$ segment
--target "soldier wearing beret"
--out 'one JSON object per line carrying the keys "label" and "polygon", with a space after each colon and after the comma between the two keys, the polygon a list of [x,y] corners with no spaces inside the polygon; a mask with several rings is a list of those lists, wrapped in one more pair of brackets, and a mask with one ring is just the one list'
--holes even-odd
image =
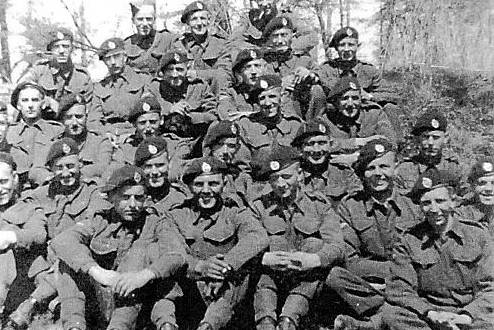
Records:
{"label": "soldier wearing beret", "polygon": [[0,151],[3,152],[10,152],[11,145],[7,142],[7,132],[9,128],[10,124],[9,119],[9,115],[7,112],[7,105],[4,103],[0,101]]}
{"label": "soldier wearing beret", "polygon": [[121,142],[119,137],[132,132],[133,128],[129,121],[130,112],[135,103],[140,99],[144,92],[145,86],[150,80],[146,75],[139,74],[127,64],[127,56],[123,40],[118,38],[110,38],[102,43],[98,54],[100,59],[104,62],[108,70],[108,74],[105,78],[95,85],[94,93],[94,97],[89,114],[90,129],[101,133],[107,133],[116,147]]}
{"label": "soldier wearing beret", "polygon": [[[185,254],[185,273],[177,279],[181,289],[177,288],[156,305],[152,318],[158,329],[177,329],[177,321],[174,309],[184,307],[186,322],[202,330],[229,329],[227,325],[232,318],[233,310],[245,295],[248,276],[254,265],[254,258],[267,247],[267,237],[265,231],[250,211],[224,194],[225,177],[228,167],[222,162],[213,157],[203,157],[194,160],[186,170],[183,176],[184,183],[188,185],[191,197],[171,209],[161,223],[167,228],[166,221],[173,224],[178,230]],[[169,238],[169,229],[163,234],[159,233],[158,240],[165,245]]]}
{"label": "soldier wearing beret", "polygon": [[263,75],[259,79],[254,88],[253,92],[259,111],[243,117],[238,122],[240,128],[245,134],[244,141],[251,152],[270,146],[276,141],[280,144],[289,145],[293,139],[297,131],[301,124],[301,119],[290,110],[289,103],[283,102],[282,93],[282,85],[281,78],[276,75]]}
{"label": "soldier wearing beret", "polygon": [[17,277],[26,278],[29,265],[40,253],[39,247],[45,242],[46,236],[45,223],[46,219],[39,206],[32,205],[19,198],[18,193],[18,177],[16,171],[16,165],[13,158],[7,153],[0,152],[0,210],[1,214],[0,221],[0,263],[2,266],[0,272],[0,310],[5,316],[4,304],[12,284]]}
{"label": "soldier wearing beret", "polygon": [[459,163],[458,157],[447,147],[449,140],[449,136],[447,130],[448,123],[446,118],[440,111],[433,109],[427,109],[417,120],[412,130],[411,134],[417,138],[419,142],[419,154],[398,164],[397,171],[401,189],[406,193],[410,191],[420,174],[424,173],[428,169],[433,167],[454,173],[461,178],[462,189],[464,184],[463,179],[463,172]]}
{"label": "soldier wearing beret", "polygon": [[423,214],[423,221],[408,230],[395,247],[392,255],[391,274],[386,289],[386,294],[389,304],[384,306],[383,317],[384,324],[391,329],[492,329],[493,321],[492,307],[494,303],[492,294],[494,261],[493,257],[492,240],[485,229],[477,222],[462,219],[457,215],[455,188],[459,180],[451,173],[431,168],[420,176],[411,192],[412,198],[419,204]]}
{"label": "soldier wearing beret", "polygon": [[127,61],[130,67],[134,68],[139,71],[154,74],[158,66],[159,56],[172,49],[173,43],[177,36],[166,29],[157,32],[155,25],[156,19],[156,5],[154,0],[146,0],[142,1],[134,1],[130,3],[132,18],[132,22],[136,30],[136,33],[124,39],[124,46],[128,58]]}
{"label": "soldier wearing beret", "polygon": [[64,130],[64,126],[58,122],[47,120],[41,118],[42,105],[46,94],[44,88],[34,83],[27,82],[17,85],[11,96],[11,102],[20,112],[21,118],[17,123],[9,127],[6,138],[7,142],[12,145],[11,153],[17,165],[17,172],[19,176],[19,186],[21,190],[31,188],[43,183],[46,178],[42,176],[38,176],[30,171],[34,166],[43,166],[45,157],[52,142],[61,136]]}
{"label": "soldier wearing beret", "polygon": [[[80,94],[85,100],[90,101],[93,93],[93,83],[87,71],[84,67],[74,64],[71,59],[74,38],[72,32],[65,28],[59,28],[49,31],[47,38],[48,42],[46,49],[51,54],[48,59],[42,61],[34,65],[20,80],[20,82],[30,81],[42,86],[46,92],[46,96],[58,102],[62,96],[74,93]],[[52,109],[55,113],[51,115],[56,116],[56,109]],[[49,119],[55,119],[53,116]]]}
{"label": "soldier wearing beret", "polygon": [[393,246],[405,230],[418,222],[418,209],[409,199],[399,194],[394,184],[394,172],[396,164],[396,155],[394,147],[387,139],[377,139],[367,143],[361,150],[357,161],[353,168],[362,181],[363,189],[343,198],[337,209],[337,218],[344,236],[347,262],[344,268],[339,267],[333,268],[327,280],[327,284],[332,288],[351,309],[348,313],[339,315],[335,321],[335,329],[379,329],[381,318],[380,310],[385,300],[384,290],[386,286],[385,280],[389,274]]}
{"label": "soldier wearing beret", "polygon": [[[95,212],[109,207],[107,202],[102,199],[95,183],[83,181],[81,170],[82,166],[79,154],[79,146],[73,139],[66,137],[53,143],[48,152],[45,163],[46,167],[51,173],[52,178],[48,184],[31,191],[23,198],[33,206],[40,205],[46,221],[47,238],[48,242],[60,233],[87,217],[91,218]],[[31,320],[34,307],[46,303],[56,295],[56,279],[53,252],[46,246],[46,251],[33,262],[29,270],[29,277],[35,278],[36,290],[31,294],[29,299],[22,303],[19,307],[10,317],[12,323],[19,327],[27,326]]]}
{"label": "soldier wearing beret", "polygon": [[231,85],[231,71],[232,59],[226,48],[226,41],[217,35],[213,33],[209,27],[211,20],[211,13],[203,1],[194,1],[187,6],[184,10],[181,17],[181,22],[187,26],[189,31],[182,34],[174,43],[174,49],[178,50],[186,54],[187,59],[192,63],[188,75],[191,79],[200,78],[206,81],[210,84],[215,95]]}
{"label": "soldier wearing beret", "polygon": [[[254,300],[255,319],[258,329],[269,330],[279,329],[284,330],[299,328],[301,319],[307,314],[310,304],[320,289],[331,267],[343,261],[344,255],[343,238],[330,203],[321,192],[303,190],[303,174],[300,164],[300,154],[296,149],[284,146],[277,146],[267,152],[258,154],[254,161],[257,165],[255,177],[269,181],[262,193],[252,202],[255,215],[267,230],[270,241],[269,248],[262,258],[262,274],[255,293]],[[277,308],[277,301],[281,302],[280,308]]]}

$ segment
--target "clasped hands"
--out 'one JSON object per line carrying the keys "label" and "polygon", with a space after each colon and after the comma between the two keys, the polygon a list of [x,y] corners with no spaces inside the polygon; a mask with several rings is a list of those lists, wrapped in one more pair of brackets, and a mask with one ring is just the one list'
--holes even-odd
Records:
{"label": "clasped hands", "polygon": [[152,280],[155,279],[156,275],[148,269],[144,269],[139,271],[133,271],[121,273],[113,270],[108,270],[98,266],[94,266],[89,269],[89,274],[95,281],[104,286],[111,287],[113,292],[123,297],[127,297],[135,290],[143,287]]}
{"label": "clasped hands", "polygon": [[307,271],[321,266],[320,258],[317,254],[313,253],[300,252],[300,251],[295,252],[277,251],[272,252],[266,252],[263,257],[262,262],[263,265],[277,271]]}
{"label": "clasped hands", "polygon": [[468,325],[472,324],[472,319],[469,315],[463,314],[459,314],[451,312],[443,311],[429,311],[427,314],[427,318],[433,323],[438,326],[439,329],[450,330],[459,330],[462,328],[458,325]]}

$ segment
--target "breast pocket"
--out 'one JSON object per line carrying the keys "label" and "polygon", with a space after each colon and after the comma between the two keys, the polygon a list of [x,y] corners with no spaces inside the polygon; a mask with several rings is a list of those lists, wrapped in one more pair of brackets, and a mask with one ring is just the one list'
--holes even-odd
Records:
{"label": "breast pocket", "polygon": [[286,233],[288,229],[287,225],[284,220],[279,217],[275,216],[269,216],[263,219],[263,224],[268,234],[270,241],[270,251],[287,251],[291,249],[286,238]]}

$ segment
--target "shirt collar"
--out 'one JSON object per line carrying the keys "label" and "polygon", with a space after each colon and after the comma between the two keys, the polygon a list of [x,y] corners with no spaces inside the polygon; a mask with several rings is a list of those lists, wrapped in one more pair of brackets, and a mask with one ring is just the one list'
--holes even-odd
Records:
{"label": "shirt collar", "polygon": [[400,197],[398,193],[397,194],[396,189],[393,189],[392,195],[387,199],[383,202],[381,202],[376,199],[372,196],[370,196],[364,202],[367,213],[370,213],[376,209],[376,208],[383,207],[387,210],[391,208],[398,212],[401,212],[402,207],[400,201],[399,202]]}

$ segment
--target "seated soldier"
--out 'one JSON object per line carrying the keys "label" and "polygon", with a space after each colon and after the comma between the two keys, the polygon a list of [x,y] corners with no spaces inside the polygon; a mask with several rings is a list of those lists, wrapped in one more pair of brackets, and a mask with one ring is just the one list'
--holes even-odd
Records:
{"label": "seated soldier", "polygon": [[364,189],[344,197],[337,209],[338,221],[341,226],[346,245],[346,252],[347,260],[345,269],[337,266],[331,270],[327,283],[341,298],[347,305],[346,315],[342,314],[336,318],[334,326],[335,330],[366,329],[380,329],[380,310],[385,300],[384,288],[386,279],[389,274],[393,246],[404,231],[417,223],[418,211],[416,207],[410,200],[398,193],[394,183],[394,171],[396,163],[396,155],[393,145],[385,139],[377,139],[367,143],[362,149],[355,167],[356,174],[360,177]]}
{"label": "seated soldier", "polygon": [[[188,186],[192,196],[170,210],[161,223],[167,227],[170,222],[177,228],[185,248],[186,274],[178,278],[179,287],[175,287],[171,293],[154,306],[153,321],[158,329],[177,329],[177,325],[182,319],[179,312],[175,317],[175,310],[184,312],[184,322],[201,330],[231,329],[235,328],[228,325],[232,317],[233,311],[246,294],[249,276],[255,265],[254,258],[267,247],[267,236],[265,231],[249,210],[224,195],[226,165],[213,157],[203,157],[193,161],[184,173],[183,180]],[[158,241],[166,245],[170,238],[159,236]]]}
{"label": "seated soldier", "polygon": [[94,97],[88,115],[88,126],[90,130],[103,134],[107,133],[115,146],[118,146],[120,136],[131,133],[133,128],[130,122],[128,121],[131,110],[134,105],[143,95],[145,86],[149,81],[149,77],[143,74],[139,74],[127,64],[127,56],[123,40],[118,38],[110,38],[102,43],[98,53],[99,59],[104,62],[108,70],[108,74],[105,78],[95,85],[94,92]]}
{"label": "seated soldier", "polygon": [[494,159],[491,157],[483,157],[476,162],[471,169],[468,177],[468,181],[473,190],[473,197],[460,207],[458,211],[460,214],[461,218],[476,221],[487,229],[492,237],[494,234],[494,222],[493,218],[494,214]]}
{"label": "seated soldier", "polygon": [[[0,227],[0,263],[2,266],[0,273],[0,315],[5,315],[4,305],[10,288],[17,276],[27,276],[27,269],[29,265],[40,253],[40,246],[45,243],[46,237],[45,222],[46,220],[39,206],[35,206],[18,199],[18,177],[16,171],[16,165],[12,157],[8,153],[0,152],[0,210],[1,214]],[[19,292],[13,292],[18,296]]]}
{"label": "seated soldier", "polygon": [[10,127],[7,133],[7,142],[12,146],[10,151],[18,167],[17,172],[19,176],[19,188],[22,190],[35,188],[38,185],[43,183],[46,178],[29,172],[35,165],[43,165],[47,153],[52,142],[61,136],[64,130],[64,126],[58,122],[41,119],[41,113],[44,105],[45,91],[41,86],[30,82],[26,82],[18,85],[11,94],[11,104],[19,110],[21,115],[20,121]]}
{"label": "seated soldier", "polygon": [[453,173],[459,177],[463,177],[462,170],[457,156],[447,147],[449,140],[449,135],[447,131],[447,119],[440,111],[425,109],[425,111],[417,120],[411,132],[419,141],[419,154],[401,162],[397,168],[399,184],[404,193],[409,193],[419,176],[428,169],[433,167]]}
{"label": "seated soldier", "polygon": [[5,152],[10,153],[11,146],[7,141],[7,132],[9,128],[10,125],[9,120],[9,116],[7,110],[7,105],[1,101],[0,102],[0,152]]}
{"label": "seated soldier", "polygon": [[[302,183],[303,175],[300,165],[300,155],[296,149],[278,145],[255,161],[260,165],[256,177],[268,179],[269,183],[260,195],[253,202],[254,214],[267,230],[270,241],[268,252],[264,253],[262,260],[263,269],[254,297],[255,318],[257,329],[270,330],[289,330],[299,328],[301,319],[307,314],[311,302],[322,286],[330,268],[344,259],[344,246],[342,234],[330,202],[320,192],[304,190]],[[279,307],[277,301],[282,302]]]}
{"label": "seated soldier", "polygon": [[188,31],[184,33],[174,42],[173,47],[180,52],[186,54],[187,61],[192,63],[187,75],[194,80],[199,77],[210,85],[213,92],[216,96],[221,91],[231,86],[231,71],[232,59],[226,49],[226,41],[210,30],[211,14],[204,2],[200,1],[194,1],[187,6],[184,10],[181,17],[181,22],[187,26]]}
{"label": "seated soldier", "polygon": [[255,90],[256,104],[259,108],[259,111],[247,116],[242,117],[238,122],[245,143],[248,149],[252,152],[272,145],[276,141],[280,144],[289,145],[296,134],[301,124],[301,119],[288,109],[284,109],[284,106],[289,107],[291,103],[282,103],[282,93],[281,78],[275,75],[263,75],[256,84]]}
{"label": "seated soldier", "polygon": [[333,141],[329,134],[329,127],[323,120],[316,118],[305,123],[300,127],[291,145],[298,148],[302,155],[301,165],[304,175],[304,184],[308,189],[322,192],[327,197],[333,201],[339,201],[345,195],[361,189],[361,185],[360,181],[350,166],[337,163],[333,164],[331,160],[333,145]]}
{"label": "seated soldier", "polygon": [[[51,245],[56,256],[60,259],[58,284],[57,288],[61,303],[61,318],[64,329],[86,329],[86,322],[91,329],[104,329],[110,318],[113,303],[112,286],[114,292],[120,291],[115,288],[120,272],[120,264],[124,262],[130,249],[139,238],[153,237],[158,219],[152,210],[144,207],[146,196],[146,189],[144,175],[141,169],[130,165],[126,165],[114,171],[102,190],[108,194],[108,201],[112,204],[110,208],[97,212],[92,216],[79,220],[76,225],[67,229],[54,238]],[[141,273],[146,281],[152,280],[156,273],[147,269]],[[123,329],[118,326],[114,327],[110,324],[108,329]],[[116,317],[112,322],[126,322]],[[91,309],[86,313],[85,302]]]}
{"label": "seated soldier", "polygon": [[[96,184],[92,181],[83,181],[81,170],[82,166],[77,143],[69,138],[63,138],[53,143],[46,157],[46,167],[50,172],[52,177],[48,185],[42,186],[30,192],[23,200],[33,205],[40,205],[46,219],[46,226],[48,243],[60,233],[87,217],[91,218],[97,210],[109,208],[108,203],[101,198]],[[35,291],[31,293],[30,297],[20,305],[16,311],[10,315],[10,326],[17,328],[22,328],[28,325],[31,320],[34,308],[47,303],[57,295],[55,257],[49,247],[45,247],[46,252],[33,262],[29,270],[29,276],[35,279],[36,287]]]}
{"label": "seated soldier", "polygon": [[478,222],[460,219],[457,213],[455,190],[459,180],[452,173],[432,168],[421,174],[411,192],[412,198],[419,204],[423,214],[423,221],[408,230],[394,248],[389,281],[386,288],[386,294],[389,304],[384,305],[383,318],[384,323],[390,330],[405,329],[492,329],[494,318],[492,311],[494,305],[493,288],[493,279],[494,259],[491,239],[488,233]]}
{"label": "seated soldier", "polygon": [[124,39],[124,46],[128,59],[127,59],[129,66],[139,71],[151,74],[155,74],[158,67],[158,57],[163,54],[172,49],[173,43],[177,36],[165,29],[158,32],[155,27],[156,23],[156,3],[152,0],[145,0],[143,1],[134,1],[130,3],[132,18],[132,23],[135,27],[136,33]]}

